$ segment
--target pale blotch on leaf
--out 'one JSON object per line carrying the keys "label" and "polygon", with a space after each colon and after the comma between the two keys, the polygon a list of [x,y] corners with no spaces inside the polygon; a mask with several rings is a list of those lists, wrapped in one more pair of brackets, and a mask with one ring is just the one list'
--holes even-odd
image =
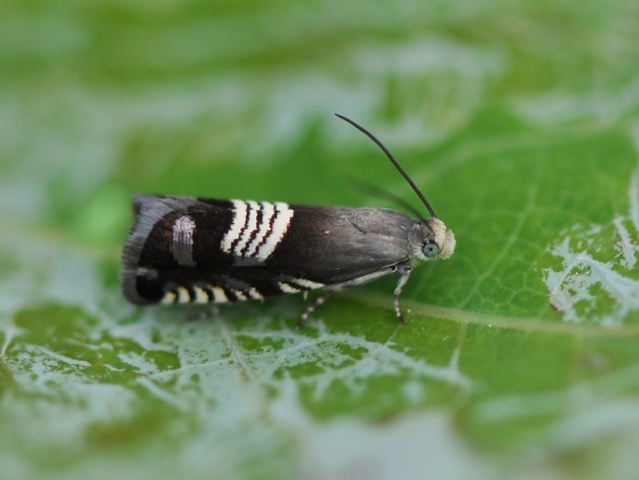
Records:
{"label": "pale blotch on leaf", "polygon": [[565,321],[584,323],[592,323],[608,326],[623,324],[630,314],[639,310],[639,273],[636,268],[639,249],[639,169],[632,177],[628,191],[629,199],[629,213],[613,218],[607,225],[575,225],[562,234],[562,239],[547,247],[547,251],[556,259],[560,260],[562,266],[558,269],[550,267],[542,269],[542,276],[549,292],[551,305],[562,314]]}

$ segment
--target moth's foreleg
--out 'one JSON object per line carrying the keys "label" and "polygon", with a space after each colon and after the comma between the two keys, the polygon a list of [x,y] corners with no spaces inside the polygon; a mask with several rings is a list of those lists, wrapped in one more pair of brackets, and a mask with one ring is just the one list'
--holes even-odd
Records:
{"label": "moth's foreleg", "polygon": [[398,272],[401,274],[394,292],[394,310],[397,317],[403,324],[406,324],[407,322],[401,312],[400,303],[400,297],[404,287],[408,280],[412,271],[412,267],[409,265],[398,265]]}

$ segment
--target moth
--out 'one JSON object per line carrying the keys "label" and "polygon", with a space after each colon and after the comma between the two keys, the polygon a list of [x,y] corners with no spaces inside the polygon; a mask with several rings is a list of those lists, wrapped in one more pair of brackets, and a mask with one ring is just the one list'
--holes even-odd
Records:
{"label": "moth", "polygon": [[405,323],[400,306],[400,296],[414,267],[421,262],[451,257],[456,245],[455,236],[435,214],[427,199],[389,151],[373,134],[349,118],[336,114],[366,135],[379,147],[415,192],[430,214],[427,220],[411,208],[418,220],[393,209],[298,205],[279,202],[264,202],[172,196],[139,195],[133,198],[135,218],[123,249],[120,274],[123,294],[131,302],[138,305],[225,303],[321,289],[325,290],[300,318],[298,328],[332,293],[391,274],[400,276],[394,292],[394,310],[398,319]]}

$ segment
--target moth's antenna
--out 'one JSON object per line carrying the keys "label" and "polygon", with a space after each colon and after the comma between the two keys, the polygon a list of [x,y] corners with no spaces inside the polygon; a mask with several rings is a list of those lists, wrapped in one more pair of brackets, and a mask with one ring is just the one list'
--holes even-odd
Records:
{"label": "moth's antenna", "polygon": [[426,207],[432,217],[436,218],[434,211],[425,197],[408,175],[385,146],[369,131],[352,120],[340,114],[334,113],[337,117],[349,123],[366,135],[383,151],[396,168],[409,184]]}

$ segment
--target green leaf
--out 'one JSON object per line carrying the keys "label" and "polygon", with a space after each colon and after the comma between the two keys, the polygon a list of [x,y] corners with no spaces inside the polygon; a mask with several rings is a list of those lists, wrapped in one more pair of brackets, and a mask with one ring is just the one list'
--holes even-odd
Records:
{"label": "green leaf", "polygon": [[[626,2],[615,0],[604,5],[519,1],[493,5],[464,2],[249,2],[183,3],[64,2],[60,5],[6,1],[0,8],[0,98],[0,468],[3,478],[371,478],[634,478],[639,437],[639,169],[637,150],[638,90],[636,77],[638,16]],[[416,267],[402,297],[408,325],[398,323],[392,308],[396,278],[388,278],[332,296],[299,331],[294,328],[309,301],[297,295],[217,308],[139,308],[128,304],[119,292],[119,253],[131,221],[130,198],[133,193],[158,193],[332,205],[396,207],[352,188],[348,176],[378,185],[422,209],[409,187],[367,138],[331,114],[344,113],[373,131],[401,162],[457,238],[457,251],[449,260]]]}

